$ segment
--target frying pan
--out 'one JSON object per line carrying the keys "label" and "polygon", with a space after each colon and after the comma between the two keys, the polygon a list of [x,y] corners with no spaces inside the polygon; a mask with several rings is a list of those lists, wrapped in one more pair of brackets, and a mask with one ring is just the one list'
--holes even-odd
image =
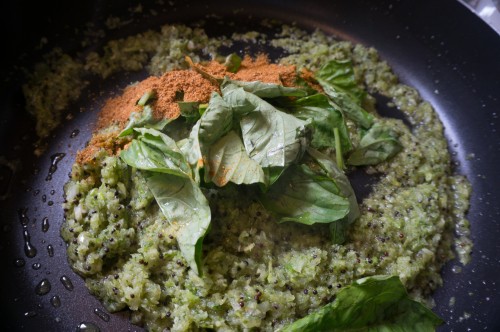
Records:
{"label": "frying pan", "polygon": [[[436,306],[433,310],[446,321],[439,331],[500,331],[500,240],[500,177],[497,170],[500,164],[500,36],[456,0],[430,1],[308,1],[304,0],[284,1],[275,0],[194,2],[189,1],[143,4],[143,12],[130,12],[128,8],[137,8],[138,1],[96,1],[82,2],[32,1],[10,1],[3,3],[2,19],[4,40],[2,74],[0,133],[0,204],[1,302],[2,331],[74,331],[83,321],[89,329],[95,325],[102,331],[138,331],[142,329],[128,322],[127,313],[107,314],[99,301],[89,294],[81,278],[72,272],[66,260],[65,246],[58,233],[62,220],[62,186],[66,181],[77,150],[82,148],[91,135],[91,126],[99,107],[109,94],[130,82],[144,77],[145,73],[119,74],[104,82],[94,82],[87,96],[70,107],[70,116],[48,139],[48,149],[38,158],[33,153],[35,141],[33,118],[25,112],[21,88],[23,77],[18,69],[22,65],[30,70],[43,53],[55,46],[60,46],[72,55],[98,49],[106,40],[101,38],[83,50],[80,44],[81,35],[75,37],[75,30],[92,21],[96,31],[102,28],[106,17],[136,18],[134,23],[108,33],[106,38],[113,39],[152,28],[158,29],[163,23],[198,22],[208,13],[215,13],[224,21],[234,20],[239,31],[260,28],[256,23],[263,18],[275,18],[288,23],[295,22],[304,29],[319,28],[340,38],[375,47],[392,66],[403,82],[417,88],[425,99],[433,104],[445,126],[456,171],[467,176],[473,187],[469,217],[474,248],[471,261],[466,267],[453,260],[443,270],[444,284],[434,295]],[[206,27],[210,34],[232,33],[227,27],[209,20]],[[45,181],[50,167],[58,161],[57,168],[50,181]],[[26,245],[29,235],[29,242],[38,252],[31,258],[25,255],[34,253]],[[47,44],[40,48],[41,37],[46,37]],[[72,282],[72,287],[61,280],[64,276]],[[103,96],[98,91],[108,91]]]}

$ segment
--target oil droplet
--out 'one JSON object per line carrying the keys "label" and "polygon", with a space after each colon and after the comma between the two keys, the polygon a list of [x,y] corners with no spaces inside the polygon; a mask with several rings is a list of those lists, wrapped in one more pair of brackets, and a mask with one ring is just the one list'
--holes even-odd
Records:
{"label": "oil droplet", "polygon": [[48,201],[47,205],[48,203],[48,206],[51,206],[55,203],[52,201]]}
{"label": "oil droplet", "polygon": [[42,202],[44,202],[45,203],[47,199],[46,195],[44,195],[46,194],[42,195]]}
{"label": "oil droplet", "polygon": [[39,270],[41,268],[41,264],[39,263],[34,263],[32,266],[33,269],[35,270]]}
{"label": "oil droplet", "polygon": [[63,320],[59,317],[55,317],[55,320],[54,318],[55,322],[59,323]]}
{"label": "oil droplet", "polygon": [[61,301],[59,297],[59,296],[56,295],[54,296],[50,299],[50,303],[51,303],[53,307],[57,308],[61,306]]}
{"label": "oil droplet", "polygon": [[29,312],[25,312],[24,315],[26,317],[33,317],[37,315],[38,314],[34,311],[27,311]]}
{"label": "oil droplet", "polygon": [[22,226],[27,226],[29,222],[29,218],[27,216],[27,212],[28,208],[20,208],[18,211],[19,220]]}
{"label": "oil droplet", "polygon": [[75,138],[80,132],[80,130],[78,129],[76,129],[72,131],[70,135],[70,138]]}
{"label": "oil droplet", "polygon": [[50,193],[52,195],[56,194],[55,193],[55,190],[51,190]]}
{"label": "oil droplet", "polygon": [[23,231],[24,243],[24,251],[26,256],[30,258],[31,258],[35,257],[37,253],[37,249],[32,245],[30,241],[31,239],[30,235],[27,229],[26,228],[26,226],[22,226],[25,228]]}
{"label": "oil droplet", "polygon": [[21,258],[19,258],[14,261],[14,265],[17,267],[21,267],[25,266],[25,260]]}
{"label": "oil droplet", "polygon": [[50,292],[51,288],[51,285],[48,279],[44,279],[36,286],[35,291],[35,293],[40,296],[46,295],[46,294]]}
{"label": "oil droplet", "polygon": [[52,180],[52,176],[57,170],[57,166],[60,161],[64,158],[66,154],[64,153],[57,153],[51,156],[51,165],[50,165],[48,174],[46,178],[46,181],[48,181]]}
{"label": "oil droplet", "polygon": [[76,331],[79,332],[100,332],[100,330],[98,326],[92,323],[88,322],[81,322],[77,327]]}
{"label": "oil droplet", "polygon": [[33,193],[33,196],[37,196],[40,192],[41,191],[37,189],[37,191],[36,189]]}
{"label": "oil droplet", "polygon": [[68,291],[72,291],[74,288],[74,287],[71,281],[67,276],[63,275],[64,276],[61,276],[60,280],[63,285]]}
{"label": "oil droplet", "polygon": [[42,232],[47,232],[50,226],[48,217],[44,217],[46,218],[43,218],[42,223]]}
{"label": "oil droplet", "polygon": [[53,257],[54,255],[54,250],[53,246],[49,244],[47,247],[47,250],[49,257]]}
{"label": "oil droplet", "polygon": [[95,308],[94,311],[95,314],[104,321],[109,323],[110,317],[107,313],[102,310],[98,308]]}

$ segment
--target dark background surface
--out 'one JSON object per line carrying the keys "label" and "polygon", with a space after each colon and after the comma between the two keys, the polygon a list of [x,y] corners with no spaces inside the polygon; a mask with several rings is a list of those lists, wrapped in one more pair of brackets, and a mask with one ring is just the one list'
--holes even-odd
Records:
{"label": "dark background surface", "polygon": [[[70,107],[75,119],[64,122],[49,140],[49,149],[40,157],[33,156],[34,120],[23,111],[20,66],[31,68],[41,55],[55,46],[60,46],[70,53],[81,51],[80,40],[74,29],[92,21],[96,30],[104,27],[104,19],[111,15],[137,19],[132,24],[106,35],[111,39],[174,22],[195,22],[208,13],[217,13],[226,20],[234,18],[242,32],[253,26],[262,18],[271,17],[287,22],[295,22],[307,29],[319,28],[338,37],[377,48],[404,82],[417,88],[435,107],[444,123],[458,172],[466,175],[474,187],[469,216],[474,247],[471,263],[463,267],[455,260],[444,268],[444,284],[435,295],[437,305],[434,309],[446,322],[440,331],[500,331],[500,291],[498,286],[500,271],[500,178],[498,174],[500,163],[500,37],[482,21],[457,1],[358,1],[275,1],[229,2],[215,1],[202,5],[187,1],[174,3],[144,5],[141,13],[133,13],[128,8],[136,8],[138,2],[129,1],[45,2],[10,1],[2,4],[4,41],[2,75],[0,131],[0,196],[7,196],[0,203],[1,314],[3,318],[2,330],[59,331],[75,330],[80,322],[93,322],[103,331],[141,330],[129,323],[126,314],[112,314],[108,323],[97,316],[93,309],[103,309],[100,303],[88,293],[81,278],[74,274],[67,264],[63,240],[58,236],[62,218],[62,188],[73,161],[75,151],[83,146],[90,136],[88,123],[96,116],[96,108],[105,96],[89,105],[84,102]],[[19,211],[25,209],[32,243],[37,249],[37,255],[30,259],[24,255],[23,229]],[[117,75],[93,89],[113,90],[119,84],[145,74]],[[66,153],[51,181],[45,181],[52,155],[59,152]],[[43,296],[35,295],[35,287],[44,278],[52,284],[50,292]],[[64,274],[73,281],[74,290],[68,292],[59,280]],[[49,302],[56,294],[63,305],[55,309]],[[42,232],[42,219],[48,217],[50,226],[48,232]],[[212,34],[226,32],[220,26],[208,26]],[[40,49],[41,36],[47,38],[48,43]],[[73,139],[69,135],[77,128],[81,133]],[[53,245],[54,255],[49,257],[47,245]],[[15,266],[18,259],[24,259],[24,266]],[[90,47],[97,50],[103,39]],[[157,9],[157,16],[151,15],[150,8]],[[79,113],[80,106],[88,111]],[[462,273],[454,273],[459,266]]]}

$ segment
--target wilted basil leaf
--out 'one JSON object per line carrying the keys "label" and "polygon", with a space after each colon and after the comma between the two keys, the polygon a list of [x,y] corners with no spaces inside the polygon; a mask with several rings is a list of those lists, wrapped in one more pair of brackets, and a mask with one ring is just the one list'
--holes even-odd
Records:
{"label": "wilted basil leaf", "polygon": [[344,113],[348,117],[365,128],[369,128],[372,124],[373,120],[373,116],[364,110],[361,105],[365,95],[364,91],[358,87],[356,81],[352,64],[349,60],[332,60],[327,63],[315,73],[315,77],[323,88],[325,92]]}
{"label": "wilted basil leaf", "polygon": [[267,192],[260,196],[260,200],[266,209],[280,217],[280,221],[293,221],[309,225],[317,223],[329,223],[343,218],[348,215],[350,207],[349,199],[344,197],[340,189],[332,178],[321,173],[312,171],[307,165],[298,165],[292,164]]}
{"label": "wilted basil leaf", "polygon": [[381,123],[375,123],[365,134],[360,141],[359,145],[351,154],[347,160],[348,164],[357,166],[362,165],[375,165],[384,161],[390,158],[402,150],[402,146],[397,137],[395,132],[389,127]]}
{"label": "wilted basil leaf", "polygon": [[199,186],[191,178],[185,178],[168,174],[155,173],[151,173],[146,178],[147,184],[167,221],[176,225],[176,237],[180,251],[190,267],[200,275],[202,275],[202,264],[201,260],[203,239],[206,234],[210,224],[211,218],[211,213],[209,205]]}
{"label": "wilted basil leaf", "polygon": [[191,169],[180,150],[172,139],[166,135],[154,129],[146,128],[135,128],[134,131],[138,132],[139,136],[131,142],[129,147],[120,153],[120,158],[129,165],[138,169],[171,174],[183,177],[192,177]]}
{"label": "wilted basil leaf", "polygon": [[120,133],[118,137],[123,137],[132,134],[134,128],[140,128],[138,127],[155,129],[160,131],[164,129],[167,124],[174,120],[174,118],[168,119],[164,119],[158,120],[153,118],[153,111],[149,105],[146,105],[141,112],[132,112],[129,118],[129,121],[127,125],[124,130]]}
{"label": "wilted basil leaf", "polygon": [[287,332],[322,332],[335,331],[400,332],[407,331],[434,332],[436,327],[444,322],[430,310],[420,303],[410,299],[404,286],[397,276],[390,276],[380,275],[360,279],[339,291],[334,301],[324,306],[315,312],[285,327],[282,331]]}

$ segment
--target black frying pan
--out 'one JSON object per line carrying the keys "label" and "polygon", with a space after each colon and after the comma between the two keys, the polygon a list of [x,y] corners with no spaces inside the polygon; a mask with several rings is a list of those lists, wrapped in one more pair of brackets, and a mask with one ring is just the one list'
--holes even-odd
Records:
{"label": "black frying pan", "polygon": [[[217,13],[226,20],[238,21],[237,28],[242,31],[257,27],[256,22],[265,17],[277,18],[285,22],[294,21],[306,29],[319,28],[343,38],[377,48],[405,83],[417,87],[424,98],[434,105],[445,125],[451,151],[455,155],[456,171],[466,175],[474,186],[469,215],[474,246],[472,262],[456,273],[458,262],[452,261],[443,269],[445,283],[434,295],[437,305],[434,309],[446,322],[439,331],[500,331],[500,207],[500,177],[497,172],[500,164],[500,36],[457,1],[348,1],[260,1],[218,1],[200,5],[192,1],[183,1],[174,5],[144,5],[143,13],[135,13],[136,23],[107,35],[111,39],[151,28],[156,28],[168,22],[196,22],[207,13]],[[129,323],[126,313],[107,315],[98,301],[88,293],[81,278],[72,272],[67,263],[64,244],[58,233],[62,220],[62,188],[73,161],[75,151],[83,146],[91,134],[89,125],[95,118],[98,107],[107,95],[86,99],[71,107],[72,120],[65,121],[49,140],[49,148],[39,159],[33,155],[34,121],[24,110],[20,86],[23,77],[17,71],[11,76],[15,63],[31,67],[43,52],[54,46],[60,46],[74,54],[82,50],[73,28],[90,21],[99,29],[108,15],[130,17],[127,8],[136,6],[137,2],[104,1],[74,2],[41,1],[33,4],[26,1],[10,1],[3,4],[2,32],[4,36],[2,78],[10,78],[1,88],[0,155],[1,224],[0,229],[2,330],[59,331],[74,331],[81,322],[91,322],[104,331],[141,330]],[[104,83],[96,83],[89,93],[100,91],[116,91],[128,82],[144,77],[145,72],[131,75],[117,75]],[[27,257],[22,223],[26,224],[32,245],[38,253],[32,258]],[[65,153],[51,181],[45,181],[55,153]],[[46,295],[36,295],[36,285],[45,278],[52,286]],[[209,22],[208,29],[211,34],[232,32],[221,26]],[[47,37],[49,43],[42,51],[36,48],[42,36]],[[51,305],[51,297],[58,295],[61,306]],[[64,275],[72,281],[73,289],[66,284],[60,281]],[[149,8],[157,8],[157,16],[149,16]],[[89,48],[98,50],[102,40]],[[83,106],[87,112],[78,112]],[[80,133],[71,139],[76,130]]]}

